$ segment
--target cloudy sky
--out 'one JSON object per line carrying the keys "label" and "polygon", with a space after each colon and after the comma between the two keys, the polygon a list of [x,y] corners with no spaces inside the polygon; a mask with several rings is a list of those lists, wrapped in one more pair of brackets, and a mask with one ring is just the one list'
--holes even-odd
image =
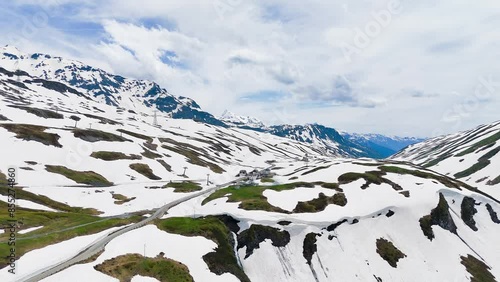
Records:
{"label": "cloudy sky", "polygon": [[269,124],[290,124],[317,123],[352,132],[377,133],[424,137],[463,130],[500,119],[500,2],[493,0],[464,1],[460,0],[312,0],[300,1],[278,0],[94,0],[18,0],[1,2],[0,9],[0,45],[11,44],[26,52],[42,52],[76,59],[117,74],[134,78],[154,80],[172,93],[193,98],[207,111],[219,116],[226,108],[238,114],[254,116]]}

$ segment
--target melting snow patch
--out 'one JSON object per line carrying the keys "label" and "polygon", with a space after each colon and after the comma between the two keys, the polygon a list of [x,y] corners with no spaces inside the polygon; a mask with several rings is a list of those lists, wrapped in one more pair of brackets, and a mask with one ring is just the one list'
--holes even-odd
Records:
{"label": "melting snow patch", "polygon": [[156,279],[151,277],[147,277],[139,275],[134,276],[131,280],[131,282],[158,282],[160,281]]}
{"label": "melting snow patch", "polygon": [[18,231],[19,234],[24,234],[34,231],[43,227],[44,226],[37,226],[39,227],[34,227]]}

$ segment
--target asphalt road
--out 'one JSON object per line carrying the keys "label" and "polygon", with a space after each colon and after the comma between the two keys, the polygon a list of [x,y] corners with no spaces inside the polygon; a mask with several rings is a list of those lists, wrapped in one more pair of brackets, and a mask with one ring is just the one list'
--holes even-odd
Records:
{"label": "asphalt road", "polygon": [[213,192],[217,190],[239,182],[245,179],[245,176],[232,181],[189,195],[171,202],[159,208],[149,217],[137,223],[124,227],[93,243],[85,249],[73,257],[64,261],[26,276],[17,281],[30,282],[34,282],[39,281],[65,269],[71,266],[87,259],[103,250],[108,243],[115,238],[135,229],[139,228],[162,216],[171,208],[179,204],[200,196]]}

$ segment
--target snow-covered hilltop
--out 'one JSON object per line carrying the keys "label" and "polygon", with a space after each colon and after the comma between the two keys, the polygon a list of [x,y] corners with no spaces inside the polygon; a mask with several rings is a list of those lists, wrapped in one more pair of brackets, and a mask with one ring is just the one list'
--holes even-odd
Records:
{"label": "snow-covered hilltop", "polygon": [[223,121],[227,124],[236,127],[244,127],[258,129],[264,129],[267,127],[266,126],[263,122],[258,119],[254,117],[246,116],[241,116],[237,115],[234,113],[227,110],[225,110],[221,116],[218,118]]}
{"label": "snow-covered hilltop", "polygon": [[[19,69],[28,74],[30,78],[59,82],[68,86],[81,93],[85,94],[94,100],[118,107],[125,108],[139,112],[151,113],[155,108],[173,118],[184,119],[194,119],[211,124],[224,126],[224,124],[210,114],[201,110],[200,106],[194,100],[184,97],[174,96],[154,82],[143,80],[137,80],[111,74],[103,70],[75,61],[40,53],[30,54],[24,53],[11,46],[0,47],[0,68],[13,72]],[[20,78],[24,80],[29,77]]]}
{"label": "snow-covered hilltop", "polygon": [[462,180],[494,195],[500,199],[500,153],[500,121],[480,126],[474,129],[449,135],[442,136],[430,139],[424,142],[412,145],[392,157],[393,159],[408,161],[439,172]]}

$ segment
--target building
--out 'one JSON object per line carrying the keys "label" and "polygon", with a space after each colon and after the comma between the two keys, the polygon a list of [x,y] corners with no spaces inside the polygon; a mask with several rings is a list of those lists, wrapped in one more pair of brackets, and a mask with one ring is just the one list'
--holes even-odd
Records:
{"label": "building", "polygon": [[240,172],[235,176],[238,177],[244,177],[248,176],[248,174],[246,170],[240,170]]}

